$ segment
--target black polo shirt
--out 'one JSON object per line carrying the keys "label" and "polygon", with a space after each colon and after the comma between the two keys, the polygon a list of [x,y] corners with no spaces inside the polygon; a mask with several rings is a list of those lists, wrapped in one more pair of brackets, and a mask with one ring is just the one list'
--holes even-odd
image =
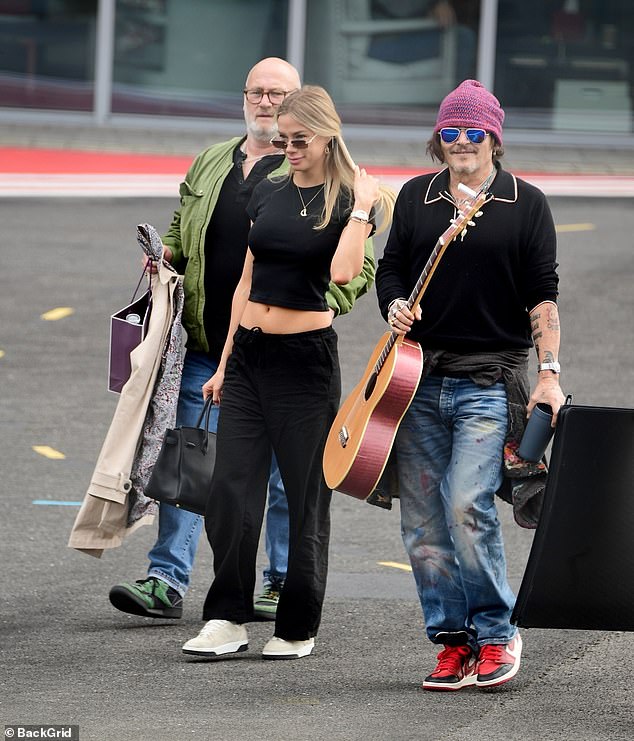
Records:
{"label": "black polo shirt", "polygon": [[[528,312],[542,301],[556,301],[558,294],[555,227],[545,195],[535,187],[499,168],[490,188],[491,199],[482,207],[482,214],[468,230],[464,240],[459,237],[452,242],[439,262],[421,302],[422,319],[415,322],[408,336],[427,348],[463,353],[529,348],[533,345]],[[415,177],[403,186],[397,199],[391,230],[376,274],[376,289],[382,316],[387,317],[389,302],[398,297],[408,297],[422,274],[440,235],[449,227],[457,212],[448,194],[449,177],[446,169],[438,173]]]}

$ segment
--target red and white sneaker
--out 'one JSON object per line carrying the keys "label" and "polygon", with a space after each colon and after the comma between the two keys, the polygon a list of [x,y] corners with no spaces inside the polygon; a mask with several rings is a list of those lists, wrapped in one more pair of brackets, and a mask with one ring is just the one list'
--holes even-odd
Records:
{"label": "red and white sneaker", "polygon": [[476,679],[477,659],[469,645],[447,646],[437,655],[438,663],[433,672],[425,678],[421,688],[428,690],[454,691],[470,685],[475,685]]}
{"label": "red and white sneaker", "polygon": [[519,670],[522,648],[522,640],[518,632],[509,644],[487,644],[481,647],[478,658],[476,686],[480,688],[485,687],[493,687],[507,682],[515,676]]}

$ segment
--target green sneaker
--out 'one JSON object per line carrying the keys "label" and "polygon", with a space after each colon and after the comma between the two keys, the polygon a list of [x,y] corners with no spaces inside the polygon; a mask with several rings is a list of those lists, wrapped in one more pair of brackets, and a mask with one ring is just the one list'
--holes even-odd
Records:
{"label": "green sneaker", "polygon": [[283,586],[283,582],[280,583],[274,582],[264,584],[262,593],[258,596],[254,602],[254,613],[256,617],[268,620],[275,620],[277,607],[281,591]]}
{"label": "green sneaker", "polygon": [[110,590],[109,597],[111,604],[117,609],[124,612],[151,618],[160,618],[179,619],[182,615],[182,605],[183,599],[177,591],[172,588],[165,582],[155,577],[148,578],[131,583],[123,583],[115,586]]}

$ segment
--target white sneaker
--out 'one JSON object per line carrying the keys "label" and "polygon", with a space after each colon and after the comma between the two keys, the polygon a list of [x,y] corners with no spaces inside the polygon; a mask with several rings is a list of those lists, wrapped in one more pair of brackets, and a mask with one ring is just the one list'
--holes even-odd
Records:
{"label": "white sneaker", "polygon": [[210,656],[216,656],[224,654],[246,651],[248,647],[248,637],[246,629],[243,625],[226,620],[215,619],[207,622],[198,635],[184,644],[181,650],[187,654]]}
{"label": "white sneaker", "polygon": [[312,651],[314,647],[314,637],[307,640],[289,641],[274,636],[266,643],[262,652],[263,659],[297,659],[309,655]]}

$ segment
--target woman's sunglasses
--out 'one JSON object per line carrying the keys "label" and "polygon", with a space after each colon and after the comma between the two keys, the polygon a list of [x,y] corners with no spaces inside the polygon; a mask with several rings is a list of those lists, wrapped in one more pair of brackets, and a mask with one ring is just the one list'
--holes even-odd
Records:
{"label": "woman's sunglasses", "polygon": [[459,138],[461,131],[464,131],[467,138],[472,144],[481,144],[487,136],[488,132],[480,128],[470,128],[444,127],[439,130],[439,135],[443,142],[448,144],[455,142]]}
{"label": "woman's sunglasses", "polygon": [[302,138],[288,140],[280,138],[274,138],[270,140],[270,144],[279,149],[285,150],[289,145],[295,149],[306,149],[312,141],[316,138],[317,133],[308,139]]}

